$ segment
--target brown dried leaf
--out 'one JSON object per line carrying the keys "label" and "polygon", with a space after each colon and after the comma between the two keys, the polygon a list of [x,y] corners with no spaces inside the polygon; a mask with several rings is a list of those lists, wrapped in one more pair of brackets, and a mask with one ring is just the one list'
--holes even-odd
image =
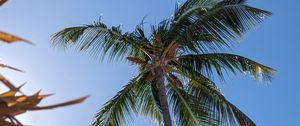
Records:
{"label": "brown dried leaf", "polygon": [[18,92],[14,90],[9,90],[11,91],[8,91],[4,93],[0,94],[0,97],[7,97],[16,96],[14,95]]}
{"label": "brown dried leaf", "polygon": [[[51,109],[77,104],[83,102],[88,96],[61,103],[47,106],[40,107],[38,105],[43,99],[52,95],[53,94],[47,94],[41,95],[40,92],[42,91],[39,91],[34,94],[30,96],[24,95],[17,95],[17,93],[23,85],[21,85],[21,86],[15,89],[10,89],[10,91],[5,92],[1,94],[0,95],[0,126],[24,126],[14,117],[16,116],[24,113],[28,111],[37,110],[42,110]],[[8,82],[2,75],[2,82],[8,83],[6,82]],[[11,86],[13,86],[10,82]]]}
{"label": "brown dried leaf", "polygon": [[0,126],[18,126],[18,125],[8,122],[4,120],[0,120]]}
{"label": "brown dried leaf", "polygon": [[32,45],[34,44],[26,40],[16,36],[12,35],[11,34],[0,31],[0,40],[2,41],[10,44],[11,43],[22,41]]}
{"label": "brown dried leaf", "polygon": [[176,43],[174,44],[167,50],[168,52],[166,57],[168,58],[172,58],[176,57],[176,53],[177,55],[176,50],[178,49],[179,45],[179,44]]}
{"label": "brown dried leaf", "polygon": [[[6,0],[0,0],[0,6],[1,6],[6,2],[8,1]],[[2,125],[1,124],[1,126],[2,126]]]}
{"label": "brown dried leaf", "polygon": [[11,83],[3,76],[0,74],[0,81],[11,90],[16,91],[20,90],[17,88]]}
{"label": "brown dried leaf", "polygon": [[37,107],[29,109],[30,110],[39,110],[52,109],[60,107],[68,106],[71,105],[81,103],[86,100],[89,96],[84,96],[86,97],[83,97],[69,101],[53,105],[40,107]]}
{"label": "brown dried leaf", "polygon": [[181,81],[174,75],[170,73],[169,76],[171,81],[173,85],[174,86],[178,88],[183,89],[183,85]]}
{"label": "brown dried leaf", "polygon": [[9,66],[4,64],[0,64],[1,69],[2,68],[6,68],[20,72],[24,72],[24,71],[14,67]]}
{"label": "brown dried leaf", "polygon": [[140,58],[136,57],[127,57],[127,61],[128,60],[136,64],[141,65],[145,65],[148,63],[146,61]]}

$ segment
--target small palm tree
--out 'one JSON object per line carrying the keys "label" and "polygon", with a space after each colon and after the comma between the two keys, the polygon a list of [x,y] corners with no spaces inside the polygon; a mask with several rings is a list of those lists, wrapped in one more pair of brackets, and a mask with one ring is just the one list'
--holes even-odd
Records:
{"label": "small palm tree", "polygon": [[[264,18],[272,14],[267,11],[255,8],[245,4],[246,0],[187,0],[183,5],[177,6],[173,17],[167,19],[154,26],[151,26],[151,30],[150,35],[146,35],[144,31],[143,22],[136,27],[135,31],[131,32],[122,32],[120,26],[115,26],[108,28],[103,22],[98,21],[93,24],[83,26],[66,28],[57,33],[53,37],[53,46],[64,47],[75,46],[76,49],[87,52],[93,56],[102,59],[107,58],[111,60],[126,59],[138,67],[139,73],[120,91],[114,97],[104,104],[102,108],[96,115],[93,126],[117,126],[123,124],[128,124],[133,116],[137,114],[143,115],[150,118],[159,125],[171,126],[173,124],[180,126],[211,125],[230,125],[253,126],[256,124],[235,106],[227,100],[222,93],[211,79],[215,74],[222,78],[225,71],[235,73],[239,72],[248,73],[256,79],[266,80],[270,80],[274,70],[271,68],[244,57],[234,54],[222,53],[226,48],[230,48],[232,44],[240,38],[244,33],[263,21]],[[172,118],[170,114],[172,111]]]}

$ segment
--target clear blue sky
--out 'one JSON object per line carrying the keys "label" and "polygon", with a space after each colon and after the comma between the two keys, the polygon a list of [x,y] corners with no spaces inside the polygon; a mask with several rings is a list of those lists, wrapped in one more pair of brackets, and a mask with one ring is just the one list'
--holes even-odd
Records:
{"label": "clear blue sky", "polygon": [[[30,94],[42,88],[44,93],[56,93],[54,96],[50,97],[43,102],[44,105],[79,97],[83,95],[92,95],[85,103],[69,107],[49,111],[35,112],[29,112],[24,116],[18,117],[26,124],[36,126],[86,126],[90,124],[94,115],[107,100],[116,94],[116,93],[135,73],[133,66],[123,63],[100,63],[83,54],[78,54],[73,51],[58,51],[50,47],[50,36],[54,33],[66,27],[92,23],[102,15],[104,21],[109,25],[116,25],[123,24],[123,28],[130,31],[147,14],[146,20],[148,24],[154,24],[171,15],[174,9],[176,1],[166,0],[47,0],[9,0],[4,6],[0,8],[0,30],[15,34],[34,42],[37,46],[32,46],[22,43],[18,43],[10,45],[4,44],[0,44],[0,56],[3,60],[1,62],[15,66],[26,71],[26,73],[17,73],[12,71],[2,70],[1,73],[17,84],[28,82],[23,91]],[[300,85],[299,80],[300,62],[298,49],[299,47],[300,24],[299,7],[300,2],[296,0],[287,0],[283,1],[275,0],[249,0],[249,4],[271,11],[275,14],[263,23],[259,28],[251,31],[244,37],[241,44],[237,45],[232,52],[251,58],[259,62],[277,69],[277,73],[271,84],[262,84],[251,79],[251,77],[241,75],[237,77],[228,77],[225,83],[219,84],[227,98],[256,122],[258,126],[300,126],[300,97]],[[149,120],[138,119],[134,125],[152,125]],[[4,90],[1,85],[0,92]]]}

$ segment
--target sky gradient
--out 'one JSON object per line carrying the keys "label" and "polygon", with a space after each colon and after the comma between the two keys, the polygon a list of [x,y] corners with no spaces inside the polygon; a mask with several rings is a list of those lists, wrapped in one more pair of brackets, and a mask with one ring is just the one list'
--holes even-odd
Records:
{"label": "sky gradient", "polygon": [[[159,0],[81,0],[10,0],[0,8],[0,30],[8,32],[27,39],[35,43],[35,47],[22,43],[18,43],[10,45],[0,43],[0,57],[3,59],[0,62],[11,65],[26,71],[26,73],[18,73],[13,71],[1,70],[1,73],[17,85],[27,82],[23,90],[26,94],[32,94],[40,89],[45,93],[55,93],[55,95],[44,100],[43,104],[45,105],[75,98],[85,95],[92,95],[87,101],[81,104],[69,107],[46,111],[36,112],[29,112],[24,116],[19,117],[22,122],[27,125],[38,126],[86,126],[91,124],[94,115],[108,99],[114,96],[121,87],[127,83],[136,73],[133,66],[124,62],[119,63],[115,62],[111,63],[105,61],[101,63],[91,58],[87,55],[77,53],[71,50],[60,51],[51,47],[50,39],[53,34],[66,27],[75,26],[92,23],[102,16],[103,21],[109,26],[122,24],[123,31],[132,31],[135,26],[147,15],[146,20],[146,25],[155,24],[168,17],[173,13],[176,2],[185,2],[183,1]],[[279,1],[277,0],[249,0],[249,4],[253,6],[271,11],[274,15],[268,19],[257,28],[247,33],[240,43],[230,52],[244,56],[271,67],[278,71],[271,83],[261,83],[253,80],[248,76],[242,75],[226,77],[226,82],[218,83],[227,98],[251,118],[255,121],[258,126],[295,126],[300,125],[300,111],[298,108],[300,104],[299,80],[300,62],[298,49],[299,47],[300,24],[299,7],[300,1],[294,0]],[[153,125],[148,119],[138,119],[134,125],[138,126],[140,125],[149,126]],[[4,91],[3,86],[0,86],[0,92]]]}

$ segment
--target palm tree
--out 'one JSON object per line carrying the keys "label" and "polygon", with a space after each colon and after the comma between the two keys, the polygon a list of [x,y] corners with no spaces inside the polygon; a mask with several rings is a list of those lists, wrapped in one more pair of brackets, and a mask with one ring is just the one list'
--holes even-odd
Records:
{"label": "palm tree", "polygon": [[231,72],[235,74],[238,72],[251,74],[255,79],[266,80],[270,80],[274,70],[271,68],[244,57],[235,54],[223,53],[227,48],[231,48],[234,43],[247,31],[256,26],[263,21],[265,17],[270,16],[270,12],[247,5],[245,0],[187,0],[183,5],[177,6],[173,17],[164,20],[157,25],[152,25],[150,35],[146,35],[144,31],[143,20],[136,28],[133,32],[122,32],[121,27],[117,26],[107,27],[101,20],[89,25],[66,28],[54,35],[52,40],[53,46],[60,47],[70,47],[74,46],[77,50],[86,52],[97,58],[104,59],[115,60],[126,59],[138,67],[138,75],[133,78],[128,84],[111,99],[103,105],[102,109],[96,114],[93,126],[116,126],[130,123],[131,119],[137,114],[150,118],[159,125],[171,126],[175,124],[179,126],[212,125],[228,125],[255,126],[254,122],[235,106],[226,99],[223,94],[212,80],[212,78],[215,74],[223,79],[224,72]]}

